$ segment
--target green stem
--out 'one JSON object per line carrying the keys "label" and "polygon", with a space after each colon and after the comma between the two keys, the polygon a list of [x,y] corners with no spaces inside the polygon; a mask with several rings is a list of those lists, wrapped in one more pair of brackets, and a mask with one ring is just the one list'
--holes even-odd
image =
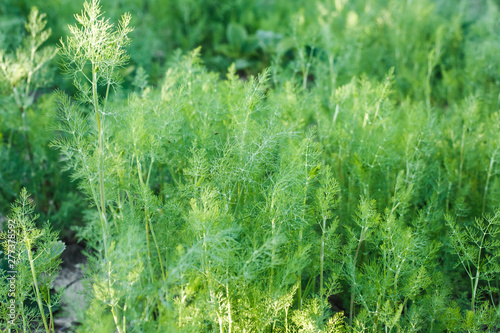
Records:
{"label": "green stem", "polygon": [[166,276],[162,261],[163,261],[162,258],[158,243],[157,241],[153,227],[151,223],[151,219],[149,217],[148,220],[150,225],[150,229],[157,252],[159,259],[160,266],[161,270],[162,278],[165,282],[166,279]]}
{"label": "green stem", "polygon": [[[22,314],[23,327],[24,331],[24,332],[28,332],[28,325],[26,319],[26,314],[25,314],[23,301],[21,301],[20,304],[20,310]],[[9,331],[10,333],[10,328]]]}
{"label": "green stem", "polygon": [[47,303],[49,311],[50,318],[49,323],[49,329],[52,331],[54,331],[54,327],[53,314],[51,302],[50,295],[50,290],[51,289],[47,288]]}
{"label": "green stem", "polygon": [[[149,234],[151,233],[157,252],[160,264],[162,278],[165,282],[166,277],[163,265],[163,261],[157,240],[155,234],[149,213],[149,209],[145,208],[146,220],[145,227],[146,231],[146,235],[148,254],[148,258],[151,267],[151,256],[150,243]],[[146,182],[145,184],[143,180],[141,166],[138,158],[136,157],[137,166],[139,179],[141,186],[146,190],[150,188],[147,184],[149,179],[153,160],[150,165]],[[153,278],[153,273],[152,276]]]}
{"label": "green stem", "polygon": [[[314,294],[314,287],[315,287],[314,283],[315,281],[314,279],[315,277],[313,273],[309,278],[309,279],[304,290],[304,295],[313,294]],[[311,291],[312,288],[312,293]]]}
{"label": "green stem", "polygon": [[[356,251],[354,259],[352,274],[353,284],[354,284],[355,276],[356,263],[359,251],[362,243],[364,239],[367,228],[363,228],[361,235]],[[349,326],[352,326],[352,322],[354,310],[354,285],[351,288],[350,306],[349,321]]]}
{"label": "green stem", "polygon": [[111,310],[114,322],[117,329],[118,333],[122,333],[122,331],[120,325],[118,321],[118,317],[116,309],[116,306],[112,306]]}
{"label": "green stem", "polygon": [[182,326],[182,309],[184,305],[184,289],[182,286],[182,281],[183,275],[181,275],[181,295],[180,299],[181,301],[179,305],[179,312],[178,325],[180,329]]}
{"label": "green stem", "polygon": [[154,161],[154,155],[152,155],[150,164],[146,180],[146,186],[150,187],[149,186],[149,182],[151,174],[152,168]]}
{"label": "green stem", "polygon": [[149,228],[149,216],[147,211],[146,213],[146,218],[145,229],[147,245],[148,262],[149,270],[150,268],[151,279],[154,280],[154,275],[152,267],[151,258],[150,242],[149,233],[150,235]]}
{"label": "green stem", "polygon": [[[36,273],[34,265],[34,261],[32,257],[31,249],[31,245],[29,240],[26,240],[26,247],[29,261],[32,275],[33,283],[36,294],[36,298],[39,308],[44,326],[47,333],[51,333],[50,332],[44,312],[40,292],[39,292],[37,280]],[[26,233],[25,236],[26,238]]]}
{"label": "green stem", "polygon": [[478,268],[476,273],[476,277],[473,279],[475,279],[474,284],[472,296],[472,306],[471,308],[472,312],[475,312],[475,302],[476,294],[478,286],[480,271],[479,273],[479,268]]}
{"label": "green stem", "polygon": [[101,123],[99,108],[98,96],[97,89],[97,75],[96,66],[93,62],[92,67],[92,75],[93,73],[92,82],[92,87],[94,110],[96,115],[96,119],[98,128],[99,159],[99,188],[100,194],[101,218],[101,222],[103,231],[103,235],[105,252],[106,260],[108,259],[107,238],[108,226],[106,215],[105,198],[104,183],[103,156],[104,155],[103,148],[103,129]]}
{"label": "green stem", "polygon": [[275,251],[275,241],[274,243],[275,231],[276,227],[275,223],[275,219],[273,218],[271,222],[272,222],[272,244],[271,263],[271,273],[269,287],[270,291],[270,295],[272,295],[272,288],[274,276],[274,271]]}
{"label": "green stem", "polygon": [[126,333],[126,314],[127,304],[125,303],[123,311],[123,322],[122,320],[123,328],[123,333]]}
{"label": "green stem", "polygon": [[289,332],[288,325],[288,307],[286,307],[285,310],[285,333],[288,333]]}
{"label": "green stem", "polygon": [[[227,302],[228,320],[228,326],[229,324],[228,332],[231,333],[232,333],[232,324],[231,307],[230,297],[229,290],[229,282],[227,282],[226,285]],[[228,276],[228,269],[226,269],[226,273]],[[229,276],[228,277],[229,279]]]}
{"label": "green stem", "polygon": [[487,176],[486,182],[484,190],[483,200],[482,211],[482,215],[483,217],[485,213],[487,194],[489,185],[490,177],[491,177],[494,164],[495,160],[495,156],[496,152],[494,152],[490,160],[490,163]]}
{"label": "green stem", "polygon": [[324,275],[323,277],[324,271],[324,255],[325,239],[326,219],[325,215],[323,218],[322,233],[321,245],[320,262],[320,297],[323,297],[323,283]]}
{"label": "green stem", "polygon": [[[104,134],[100,116],[99,105],[99,99],[97,91],[97,67],[95,63],[92,63],[92,85],[93,103],[98,129],[99,159],[98,163],[99,173],[100,210],[101,224],[103,235],[103,242],[105,254],[105,258],[108,265],[108,285],[110,290],[112,289],[111,282],[111,270],[108,252],[108,243],[107,239],[108,233],[108,223],[106,215],[105,195],[104,186],[104,180],[103,159],[104,155],[103,142]],[[111,309],[117,330],[121,333],[121,329],[116,316],[117,311],[116,309],[116,305],[112,305]]]}
{"label": "green stem", "polygon": [[[306,215],[306,209],[307,193],[309,185],[310,178],[308,168],[308,156],[309,158],[308,152],[308,148],[306,151],[305,168],[306,178],[306,182],[304,191],[303,206],[303,214],[302,218],[304,222],[305,221]],[[302,301],[302,292],[301,288],[302,284],[302,275],[300,271],[298,278],[299,283],[298,294],[298,307],[299,311],[301,309]],[[301,225],[299,232],[299,241],[298,248],[300,254],[302,250],[303,231],[303,228]]]}
{"label": "green stem", "polygon": [[461,143],[460,156],[459,176],[458,188],[458,192],[460,193],[462,180],[462,175],[464,159],[464,145],[465,143],[466,127],[464,123],[463,127]]}
{"label": "green stem", "polygon": [[[154,276],[152,268],[151,259],[150,241],[149,234],[150,234],[149,229],[149,212],[147,207],[145,207],[146,222],[145,223],[145,231],[146,235],[147,247],[148,263],[151,275],[151,279],[154,279]],[[144,190],[144,184],[143,180],[142,175],[141,165],[137,156],[136,158],[136,162],[139,181]]]}
{"label": "green stem", "polygon": [[[299,311],[301,309],[302,299],[302,276],[301,272],[299,272],[298,279],[299,284],[298,291],[298,307]],[[299,233],[299,253],[300,253],[302,246],[303,230],[301,226]]]}

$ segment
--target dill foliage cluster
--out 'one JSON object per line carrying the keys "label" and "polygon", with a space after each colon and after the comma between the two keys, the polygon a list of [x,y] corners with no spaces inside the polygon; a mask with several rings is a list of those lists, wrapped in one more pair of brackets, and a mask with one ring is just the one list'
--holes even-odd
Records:
{"label": "dill foliage cluster", "polygon": [[[202,48],[173,52],[161,76],[156,76],[150,57],[141,64],[133,53],[134,17],[126,12],[117,23],[105,17],[98,0],[87,0],[57,47],[64,74],[73,81],[73,93],[60,90],[39,99],[35,89],[46,87],[51,60],[56,54],[54,46],[41,47],[50,37],[45,15],[33,8],[25,27],[28,34],[15,53],[0,52],[1,91],[10,111],[2,111],[0,159],[1,208],[20,192],[8,219],[16,222],[17,292],[18,321],[9,325],[6,296],[10,285],[5,271],[0,274],[0,323],[2,332],[38,330],[54,332],[54,314],[61,302],[61,295],[52,291],[64,246],[50,225],[36,226],[35,202],[43,214],[55,221],[79,216],[71,228],[86,245],[85,304],[76,332],[274,332],[321,333],[352,332],[494,332],[500,330],[500,228],[499,129],[500,41],[494,31],[500,27],[498,3],[460,0],[452,10],[445,0],[401,1],[391,0],[319,1],[294,11],[278,0],[275,6],[291,19],[291,28],[281,34],[260,30],[251,35],[241,24],[230,22],[219,45],[204,64]],[[216,53],[234,61],[220,73],[207,69],[218,60]],[[52,128],[35,144],[35,120]],[[279,31],[280,17],[265,22]],[[59,173],[63,170],[74,180],[71,184]],[[208,40],[191,32],[192,40]],[[254,61],[259,53],[266,65]],[[13,159],[14,151],[24,157]],[[53,184],[44,180],[53,175]]]}

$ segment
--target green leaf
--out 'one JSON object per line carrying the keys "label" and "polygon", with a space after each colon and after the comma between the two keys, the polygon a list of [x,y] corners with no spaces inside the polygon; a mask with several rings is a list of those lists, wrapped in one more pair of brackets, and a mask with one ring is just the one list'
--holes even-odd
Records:
{"label": "green leaf", "polygon": [[61,241],[55,241],[51,246],[48,251],[48,260],[52,260],[57,258],[63,253],[66,248],[66,245]]}
{"label": "green leaf", "polygon": [[230,23],[227,27],[226,34],[227,39],[230,45],[236,50],[241,51],[243,48],[247,40],[248,36],[246,29],[242,26],[238,24],[234,23]]}

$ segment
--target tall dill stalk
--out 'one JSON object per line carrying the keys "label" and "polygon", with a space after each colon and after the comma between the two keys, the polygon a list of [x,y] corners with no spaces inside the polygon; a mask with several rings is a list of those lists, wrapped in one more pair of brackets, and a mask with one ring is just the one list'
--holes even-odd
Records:
{"label": "tall dill stalk", "polygon": [[[100,4],[98,0],[84,3],[84,9],[80,14],[76,14],[75,17],[79,25],[69,26],[72,36],[67,37],[66,41],[60,40],[60,52],[64,59],[64,69],[74,79],[74,83],[80,93],[82,100],[92,106],[96,119],[98,142],[98,152],[97,166],[99,195],[96,195],[91,180],[90,185],[94,200],[99,213],[101,224],[104,252],[108,274],[109,291],[111,288],[111,262],[109,262],[109,226],[106,211],[105,176],[105,152],[104,145],[106,108],[110,87],[118,83],[116,69],[124,65],[128,59],[124,48],[131,42],[127,35],[133,30],[129,26],[131,18],[129,13],[124,14],[117,28],[102,17]],[[118,322],[118,307],[115,303],[111,308],[116,327],[120,333],[126,329]],[[105,85],[105,96],[101,99],[98,92],[98,86]]]}
{"label": "tall dill stalk", "polygon": [[349,230],[353,237],[350,246],[356,249],[353,260],[349,264],[350,268],[347,273],[351,281],[350,305],[349,308],[349,326],[352,326],[352,321],[354,314],[354,304],[355,292],[358,287],[356,275],[356,267],[362,244],[368,237],[373,230],[371,229],[379,223],[380,218],[375,209],[375,201],[362,198],[359,204],[359,211],[356,219],[355,220],[356,224],[361,228],[359,238],[357,237]]}
{"label": "tall dill stalk", "polygon": [[[330,166],[326,166],[322,171],[322,176],[320,182],[321,184],[316,193],[316,199],[318,203],[318,207],[320,218],[319,223],[321,231],[320,269],[320,296],[323,297],[324,289],[324,277],[325,255],[325,240],[328,230],[327,221],[333,217],[332,208],[336,208],[340,200],[339,199],[340,188],[338,183],[333,176]],[[329,227],[334,230],[338,224],[336,221]]]}
{"label": "tall dill stalk", "polygon": [[[61,38],[60,52],[65,60],[64,69],[74,80],[75,85],[80,92],[82,99],[92,105],[96,118],[98,141],[98,154],[99,200],[94,203],[98,208],[102,226],[105,254],[107,258],[107,245],[108,223],[106,215],[106,203],[104,185],[104,126],[106,106],[110,87],[118,82],[118,78],[115,69],[125,64],[128,58],[124,50],[130,41],[127,35],[133,30],[128,26],[131,18],[129,13],[124,14],[117,29],[101,16],[101,8],[98,0],[84,3],[84,9],[81,14],[76,14],[75,17],[80,26],[69,26],[72,36],[67,38],[65,43]],[[98,87],[101,83],[105,85],[107,91],[101,102],[98,92]],[[92,72],[88,75],[89,64]],[[91,87],[89,92],[88,85]]]}

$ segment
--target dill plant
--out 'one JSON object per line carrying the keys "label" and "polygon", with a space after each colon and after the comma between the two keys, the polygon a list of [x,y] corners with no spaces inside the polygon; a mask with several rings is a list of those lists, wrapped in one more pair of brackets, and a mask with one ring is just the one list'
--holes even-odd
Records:
{"label": "dill plant", "polygon": [[47,23],[46,14],[40,14],[37,7],[32,7],[28,20],[25,24],[25,28],[28,34],[23,41],[23,45],[17,49],[15,55],[11,54],[6,54],[4,50],[0,51],[0,69],[2,74],[13,94],[14,99],[22,119],[22,131],[25,138],[25,142],[31,168],[32,178],[35,174],[35,164],[34,157],[29,137],[27,114],[28,108],[33,104],[35,97],[37,88],[42,84],[44,79],[42,74],[44,66],[56,55],[56,49],[51,46],[41,47],[51,35],[51,28],[45,29]]}
{"label": "dill plant", "polygon": [[[361,230],[360,236],[355,236],[348,247],[356,250],[354,258],[349,260],[346,273],[352,286],[350,314],[354,311],[354,299],[363,307],[362,311],[354,323],[358,330],[361,326],[372,327],[375,332],[382,326],[388,331],[403,328],[401,318],[404,309],[408,313],[408,304],[416,301],[429,286],[430,282],[429,272],[437,250],[434,244],[429,242],[426,235],[421,233],[416,227],[406,227],[403,219],[410,195],[412,190],[411,186],[403,188],[403,173],[400,173],[396,185],[395,194],[393,198],[391,207],[386,209],[383,218],[375,215],[374,202],[361,201],[359,223]],[[360,268],[362,273],[356,273],[356,266],[363,241],[371,245],[368,249],[371,258],[376,258],[376,260],[369,260]],[[419,320],[418,315],[408,319],[407,325],[417,325]]]}
{"label": "dill plant", "polygon": [[[128,58],[124,49],[129,44],[128,33],[133,30],[129,27],[130,14],[125,14],[116,28],[101,16],[99,1],[94,0],[90,2],[85,2],[83,11],[75,16],[79,25],[69,26],[72,36],[60,41],[60,53],[65,60],[64,65],[66,73],[73,77],[73,81],[79,92],[81,101],[92,106],[95,117],[95,124],[97,132],[94,136],[97,142],[94,148],[86,138],[87,130],[86,117],[79,114],[77,107],[71,105],[71,101],[61,93],[59,98],[61,107],[60,118],[61,125],[58,129],[71,134],[70,140],[56,140],[53,145],[63,150],[67,154],[72,156],[75,151],[79,156],[79,160],[83,160],[83,166],[73,161],[73,169],[81,166],[85,169],[75,176],[83,179],[98,211],[101,224],[101,232],[107,276],[107,287],[103,289],[105,294],[111,299],[107,302],[111,309],[116,327],[119,332],[126,331],[119,318],[117,301],[114,295],[112,272],[109,249],[110,245],[109,240],[110,227],[108,221],[108,213],[105,186],[105,176],[106,164],[109,160],[105,150],[106,130],[105,119],[108,111],[107,105],[110,89],[120,81],[116,73],[117,69],[124,65]],[[98,88],[101,84],[105,89],[104,97],[99,95]],[[97,156],[90,157],[90,151],[95,151]],[[95,163],[92,169],[88,166],[90,162]]]}
{"label": "dill plant", "polygon": [[454,218],[448,215],[446,217],[446,222],[451,231],[452,250],[457,255],[459,260],[456,266],[461,266],[465,271],[470,280],[471,296],[471,311],[476,312],[476,303],[479,298],[480,289],[478,289],[480,280],[484,281],[488,284],[484,291],[488,293],[493,306],[495,306],[495,301],[493,297],[494,288],[491,283],[499,272],[499,263],[497,262],[498,248],[499,243],[495,236],[500,232],[498,225],[499,212],[497,211],[495,215],[482,218],[476,218],[473,224],[462,227],[458,225]]}
{"label": "dill plant", "polygon": [[[106,105],[110,88],[117,83],[116,69],[123,65],[127,59],[124,49],[129,42],[127,35],[132,29],[128,27],[131,18],[129,14],[124,14],[117,30],[113,31],[113,27],[108,21],[101,17],[99,1],[84,2],[84,9],[81,14],[74,15],[81,27],[75,26],[70,26],[70,30],[73,36],[61,41],[60,53],[65,59],[65,71],[73,77],[75,85],[79,90],[82,100],[92,105],[96,117],[98,148],[98,157],[99,196],[94,195],[94,199],[99,201],[98,207],[102,224],[105,250],[107,246],[108,221],[106,215],[106,210],[104,184],[104,138]],[[106,90],[102,102],[98,93],[98,84],[103,84]]]}
{"label": "dill plant", "polygon": [[[54,321],[54,309],[60,304],[60,295],[51,293],[52,284],[59,274],[59,266],[61,262],[59,257],[65,248],[65,244],[58,240],[57,232],[53,231],[48,221],[42,228],[36,228],[37,215],[34,215],[34,205],[27,191],[23,189],[18,200],[12,206],[12,212],[8,219],[14,231],[12,239],[7,231],[1,232],[1,238],[4,242],[4,253],[9,253],[13,264],[10,271],[15,271],[15,288],[14,295],[16,312],[13,326],[6,322],[8,317],[4,316],[2,324],[8,329],[19,329],[23,331],[39,330],[41,325],[46,333],[55,332]],[[2,288],[10,283],[2,271]],[[8,247],[7,238],[15,241],[14,246]],[[2,312],[6,313],[7,302],[2,302]],[[35,309],[28,303],[33,301],[36,305]],[[3,293],[3,298],[12,293]]]}
{"label": "dill plant", "polygon": [[[492,109],[491,82],[484,87],[489,91],[463,99],[463,63],[470,78],[478,74],[458,56],[464,34],[460,13],[438,13],[435,2],[360,1],[319,2],[296,13],[300,24],[283,41],[275,61],[284,67],[267,70],[257,76],[239,77],[237,64],[230,66],[224,78],[205,69],[199,48],[186,55],[175,51],[159,88],[149,87],[144,71],[137,71],[134,94],[107,97],[117,82],[114,75],[125,60],[122,47],[128,42],[126,24],[115,31],[97,12],[98,2],[87,3],[79,22],[91,28],[71,28],[76,35],[61,45],[80,92],[81,105],[61,94],[58,128],[66,135],[55,142],[95,209],[86,211],[89,224],[79,233],[99,255],[92,257],[87,281],[90,303],[82,330],[217,332],[342,332],[345,328],[343,314],[330,312],[329,296],[336,294],[349,314],[350,331],[456,331],[477,329],[480,325],[494,323],[497,292],[494,285],[496,242],[488,226],[461,228],[464,219],[486,213],[495,206],[498,190],[496,141],[487,139],[496,133],[497,114]],[[470,276],[472,300],[461,282],[454,251]],[[241,41],[236,40],[246,28],[232,24],[230,36],[234,47],[243,52]],[[402,43],[417,26],[418,36],[407,43]],[[296,58],[287,63],[286,48],[292,48]],[[312,24],[320,13],[322,34]],[[485,243],[476,248],[477,238],[488,233]],[[457,212],[456,225],[445,213]],[[80,44],[80,39],[104,42]],[[85,47],[102,47],[86,54]]]}
{"label": "dill plant", "polygon": [[[336,243],[335,238],[335,230],[338,225],[338,219],[334,219],[328,226],[327,223],[328,221],[333,218],[332,208],[336,208],[340,200],[339,196],[340,190],[338,183],[333,177],[332,172],[329,166],[324,167],[322,172],[324,175],[321,184],[318,188],[316,194],[316,198],[318,205],[317,209],[319,214],[318,224],[320,225],[321,233],[320,269],[320,295],[324,296],[324,281],[325,259],[325,246],[331,246]],[[327,256],[328,262],[334,258]]]}
{"label": "dill plant", "polygon": [[[294,219],[294,208],[304,204],[302,199],[295,194],[294,187],[298,185],[300,165],[293,155],[280,153],[278,146],[287,147],[287,141],[291,133],[280,129],[277,115],[272,117],[264,132],[259,134],[258,124],[262,119],[262,95],[267,79],[264,75],[257,81],[251,80],[245,85],[235,79],[231,68],[228,81],[229,94],[223,91],[220,96],[235,96],[227,101],[243,105],[235,109],[230,103],[228,115],[231,122],[226,132],[219,132],[227,141],[215,150],[215,158],[207,153],[208,149],[197,149],[192,151],[193,157],[187,170],[188,180],[185,193],[194,197],[196,201],[191,200],[191,208],[198,217],[192,227],[198,235],[199,245],[194,244],[191,254],[200,253],[199,263],[204,276],[209,277],[206,282],[207,300],[212,307],[219,303],[215,297],[217,288],[225,301],[225,307],[215,306],[214,311],[219,314],[211,319],[221,329],[240,331],[245,327],[251,331],[281,324],[277,320],[288,308],[292,299],[290,293],[296,281],[293,277],[304,263],[298,253],[306,253],[305,247],[288,259],[284,254],[290,245],[286,245],[287,231],[294,227],[287,222],[288,217]],[[225,252],[230,255],[229,249],[240,249],[234,253],[239,259],[229,261],[218,269],[221,257],[206,257],[211,252],[218,252],[215,247],[222,241],[227,244]],[[218,276],[227,276],[228,272],[232,278],[232,289],[209,282]],[[262,230],[256,229],[255,221],[270,221]],[[270,309],[265,307],[271,299],[278,299]],[[220,313],[224,313],[226,319],[220,320]],[[261,185],[262,179],[269,179]],[[198,213],[203,206],[203,214]],[[179,262],[189,262],[187,258]],[[184,272],[180,277],[187,278]],[[298,229],[293,233],[298,236]],[[214,238],[214,233],[221,235]],[[236,293],[231,296],[231,289]],[[220,217],[214,219],[213,214]],[[193,206],[200,199],[200,203]]]}
{"label": "dill plant", "polygon": [[[304,158],[315,152],[313,133],[305,137],[282,125],[281,110],[268,116],[264,101],[268,83],[266,73],[245,83],[237,79],[234,67],[229,68],[228,81],[222,81],[206,71],[200,63],[198,50],[189,55],[179,57],[167,73],[165,84],[160,91],[151,90],[146,96],[129,98],[130,123],[124,127],[112,121],[111,126],[116,136],[112,151],[123,151],[119,157],[128,161],[119,172],[122,186],[136,182],[137,166],[136,156],[144,151],[152,151],[143,160],[151,162],[152,153],[162,157],[144,172],[153,188],[162,189],[161,198],[150,192],[156,222],[162,226],[157,235],[161,249],[165,252],[167,277],[165,283],[157,285],[161,290],[159,300],[155,291],[136,284],[135,297],[140,297],[143,309],[159,310],[158,327],[167,326],[180,331],[233,331],[294,330],[294,324],[291,318],[292,305],[299,286],[297,276],[312,261],[308,259],[311,249],[308,241],[319,235],[311,229],[315,222],[314,190],[324,176],[314,161]],[[135,184],[127,189],[120,208],[118,201],[114,208],[119,225],[133,224],[145,216],[138,189]],[[152,327],[151,317],[135,314],[127,309],[127,321],[141,320],[145,327]],[[161,110],[144,132],[138,124],[149,124],[148,117],[138,114],[157,108]],[[161,130],[157,124],[167,124],[166,140],[150,141]],[[151,267],[154,274],[159,274],[161,269],[157,263]],[[303,229],[303,245],[298,246],[301,225]],[[147,106],[145,110],[134,107],[136,101]],[[304,186],[309,178],[314,180],[308,189]],[[147,269],[143,269],[139,282],[144,280]],[[134,128],[137,134],[130,135],[129,127]],[[314,282],[309,282],[308,296]],[[311,281],[318,275],[306,276]],[[157,184],[167,178],[167,183]],[[148,146],[155,141],[157,146]]]}
{"label": "dill plant", "polygon": [[14,40],[19,39],[19,43],[15,43],[10,47],[6,46],[10,44],[5,40],[0,49],[0,77],[2,84],[0,96],[3,105],[0,111],[0,136],[1,140],[0,149],[1,170],[0,174],[1,202],[4,212],[8,211],[10,203],[14,201],[22,187],[29,187],[35,199],[37,209],[44,217],[48,216],[57,223],[59,219],[52,218],[59,203],[66,204],[70,211],[73,203],[61,199],[71,195],[71,186],[62,186],[58,172],[51,162],[57,158],[47,147],[47,142],[51,140],[52,132],[46,131],[46,127],[50,122],[48,112],[52,103],[51,95],[43,93],[50,87],[52,80],[51,62],[56,53],[56,48],[47,42],[51,35],[51,29],[47,27],[47,16],[39,11],[36,7],[32,7],[26,20],[19,18],[18,22],[23,29],[6,35],[6,40]]}

